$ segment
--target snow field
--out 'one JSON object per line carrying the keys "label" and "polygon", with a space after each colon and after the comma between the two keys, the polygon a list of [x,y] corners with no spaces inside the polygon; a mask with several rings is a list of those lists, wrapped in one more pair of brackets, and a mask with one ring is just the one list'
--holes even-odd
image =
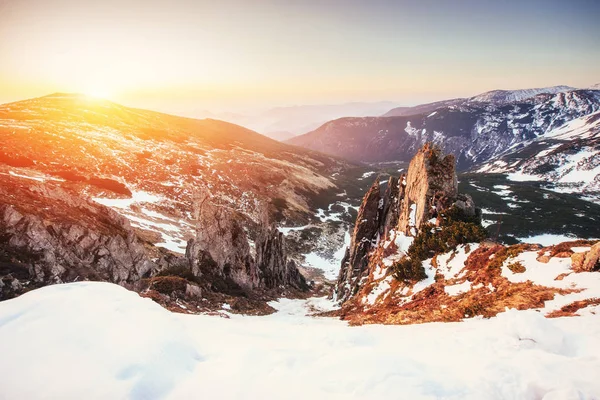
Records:
{"label": "snow field", "polygon": [[475,319],[460,323],[440,323],[404,326],[374,326],[350,327],[338,319],[306,317],[307,307],[330,308],[331,304],[324,299],[282,300],[272,303],[280,312],[266,317],[233,316],[229,319],[207,316],[172,314],[150,301],[113,284],[85,282],[45,287],[0,304],[0,375],[2,379],[0,397],[4,399],[80,398],[93,399],[179,399],[202,398],[227,399],[370,399],[393,398],[420,399],[592,399],[600,396],[600,319],[595,316],[549,319],[534,311],[509,311],[489,320]]}

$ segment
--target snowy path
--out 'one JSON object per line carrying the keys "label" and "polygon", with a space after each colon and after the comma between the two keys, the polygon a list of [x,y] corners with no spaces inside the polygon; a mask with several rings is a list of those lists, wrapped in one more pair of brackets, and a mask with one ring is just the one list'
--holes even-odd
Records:
{"label": "snowy path", "polygon": [[593,316],[549,320],[534,311],[511,311],[489,320],[472,320],[462,323],[351,327],[336,319],[305,317],[307,306],[330,307],[326,299],[282,300],[274,305],[280,312],[266,317],[232,316],[231,320],[216,317],[171,314],[154,303],[120,287],[105,283],[74,283],[43,288],[0,304],[0,399],[193,399],[374,399],[389,398],[412,399],[590,399],[600,397],[600,318]]}

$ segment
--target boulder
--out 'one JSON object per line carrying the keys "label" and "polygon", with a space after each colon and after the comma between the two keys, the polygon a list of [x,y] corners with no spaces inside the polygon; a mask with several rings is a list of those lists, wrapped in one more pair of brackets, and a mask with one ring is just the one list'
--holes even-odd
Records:
{"label": "boulder", "polygon": [[582,266],[582,270],[590,272],[591,271],[595,271],[599,269],[600,259],[600,241],[591,247],[591,249],[586,254],[585,259]]}

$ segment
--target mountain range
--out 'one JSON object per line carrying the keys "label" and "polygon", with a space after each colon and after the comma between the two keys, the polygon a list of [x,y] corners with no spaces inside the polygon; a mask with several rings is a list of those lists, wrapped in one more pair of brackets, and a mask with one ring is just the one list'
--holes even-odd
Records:
{"label": "mountain range", "polygon": [[[492,91],[468,99],[454,99],[407,108],[394,109],[380,117],[342,118],[328,122],[312,132],[290,139],[289,143],[355,161],[371,163],[409,161],[419,148],[428,141],[437,144],[446,152],[455,154],[459,171],[476,170],[483,172],[504,172],[512,169],[484,167],[488,165],[505,166],[500,159],[512,159],[512,167],[516,167],[515,161],[535,152],[541,153],[538,160],[566,149],[556,147],[557,142],[566,138],[562,132],[577,127],[578,134],[572,134],[568,139],[572,141],[578,139],[579,148],[593,152],[583,157],[590,162],[588,172],[581,180],[589,190],[597,191],[595,182],[597,174],[593,174],[595,154],[594,114],[600,110],[600,89],[575,89],[566,86],[510,91]],[[538,179],[547,179],[542,169],[538,169]],[[556,168],[562,165],[556,158],[552,163]]]}
{"label": "mountain range", "polygon": [[277,107],[254,113],[224,113],[201,111],[187,114],[195,114],[225,121],[244,126],[274,139],[283,141],[298,135],[317,128],[324,123],[335,118],[373,116],[379,115],[396,106],[398,103],[387,101],[379,102],[356,102],[340,104],[306,105],[301,105],[282,107]]}

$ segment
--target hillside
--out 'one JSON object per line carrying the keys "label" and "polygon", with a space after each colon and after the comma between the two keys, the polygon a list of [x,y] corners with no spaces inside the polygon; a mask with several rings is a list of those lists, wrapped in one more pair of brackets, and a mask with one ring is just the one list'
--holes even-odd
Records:
{"label": "hillside", "polygon": [[330,204],[324,199],[335,198],[338,192],[360,190],[360,182],[345,180],[346,174],[361,176],[362,169],[335,158],[304,149],[283,144],[239,126],[215,120],[196,120],[125,107],[108,101],[70,94],[55,94],[48,96],[0,106],[0,169],[15,179],[64,182],[83,194],[111,207],[130,219],[132,226],[150,233],[148,239],[181,254],[185,249],[186,241],[193,236],[195,198],[203,191],[209,192],[215,203],[232,208],[246,218],[250,227],[258,221],[263,208],[267,208],[272,220],[284,224],[298,224],[317,219],[312,210]]}

